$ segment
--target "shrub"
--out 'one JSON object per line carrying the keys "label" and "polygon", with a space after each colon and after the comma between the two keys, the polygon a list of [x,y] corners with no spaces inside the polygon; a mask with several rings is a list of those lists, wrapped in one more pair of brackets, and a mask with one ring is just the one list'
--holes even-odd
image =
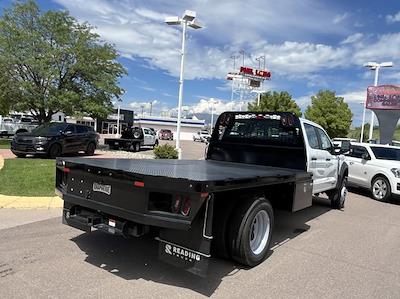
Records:
{"label": "shrub", "polygon": [[178,151],[172,146],[168,144],[163,144],[165,145],[158,146],[154,148],[155,159],[177,159],[178,157]]}

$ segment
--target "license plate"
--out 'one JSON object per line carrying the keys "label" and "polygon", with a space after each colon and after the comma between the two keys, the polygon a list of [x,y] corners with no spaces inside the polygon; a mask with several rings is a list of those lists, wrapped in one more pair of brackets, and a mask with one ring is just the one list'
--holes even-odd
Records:
{"label": "license plate", "polygon": [[105,185],[97,183],[93,183],[93,191],[98,192],[99,192],[109,195],[111,194],[111,185]]}

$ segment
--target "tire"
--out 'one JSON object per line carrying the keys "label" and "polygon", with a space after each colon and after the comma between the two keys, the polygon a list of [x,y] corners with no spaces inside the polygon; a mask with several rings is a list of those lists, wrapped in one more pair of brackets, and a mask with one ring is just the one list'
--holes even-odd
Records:
{"label": "tire", "polygon": [[23,154],[17,153],[19,154],[14,154],[16,157],[21,158],[25,158],[26,156],[27,155]]}
{"label": "tire", "polygon": [[386,177],[382,176],[378,176],[372,180],[371,188],[372,198],[378,201],[384,202],[388,202],[390,200],[391,196],[391,187],[389,182]]}
{"label": "tire", "polygon": [[92,142],[90,142],[87,146],[86,152],[85,150],[86,155],[93,156],[95,152],[96,148],[96,145]]}
{"label": "tire", "polygon": [[135,128],[137,129],[133,129],[133,135],[134,139],[139,139],[141,138],[143,134],[141,129],[139,128]]}
{"label": "tire", "polygon": [[153,148],[157,147],[159,145],[159,141],[157,140],[156,140],[154,145]]}
{"label": "tire", "polygon": [[140,143],[138,142],[136,142],[133,147],[134,152],[139,152],[140,150]]}
{"label": "tire", "polygon": [[230,254],[228,238],[227,239],[232,210],[234,209],[235,205],[231,203],[222,203],[222,204],[214,206],[214,215],[218,215],[213,218],[213,239],[211,244],[211,248],[212,254],[220,258],[229,259],[231,258]]}
{"label": "tire", "polygon": [[274,223],[273,209],[269,201],[262,197],[246,201],[237,207],[233,213],[230,223],[228,238],[230,254],[233,259],[241,264],[252,267],[259,264],[268,256]]}
{"label": "tire", "polygon": [[348,191],[347,190],[347,177],[346,177],[342,179],[341,183],[338,188],[333,191],[328,195],[330,200],[331,200],[331,207],[334,209],[339,209],[339,210],[344,208],[345,202],[347,195]]}
{"label": "tire", "polygon": [[58,157],[62,154],[62,149],[61,145],[57,144],[53,144],[50,148],[48,154],[48,156],[52,159],[54,159]]}

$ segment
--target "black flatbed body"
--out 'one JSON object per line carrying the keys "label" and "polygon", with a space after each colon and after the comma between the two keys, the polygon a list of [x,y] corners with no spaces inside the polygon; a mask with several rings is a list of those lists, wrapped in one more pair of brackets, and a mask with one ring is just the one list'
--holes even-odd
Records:
{"label": "black flatbed body", "polygon": [[261,185],[303,181],[311,178],[311,174],[305,171],[300,170],[258,165],[222,161],[206,160],[139,160],[107,158],[102,159],[88,158],[63,158],[62,160],[68,165],[81,166],[89,169],[92,168],[95,172],[108,170],[120,175],[127,174],[139,178],[153,177],[188,182],[187,186],[195,186],[198,192],[216,192],[245,187],[255,187]]}

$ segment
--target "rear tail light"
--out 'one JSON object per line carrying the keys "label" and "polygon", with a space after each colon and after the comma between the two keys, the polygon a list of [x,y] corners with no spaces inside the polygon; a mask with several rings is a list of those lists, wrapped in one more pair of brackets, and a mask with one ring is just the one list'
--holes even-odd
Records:
{"label": "rear tail light", "polygon": [[64,167],[63,170],[64,173],[68,173],[72,170],[70,168],[66,167]]}
{"label": "rear tail light", "polygon": [[188,216],[190,212],[191,207],[191,203],[190,198],[185,198],[182,204],[181,210],[181,214],[185,216]]}
{"label": "rear tail light", "polygon": [[145,186],[144,182],[138,181],[134,181],[134,186],[137,187],[144,187]]}

